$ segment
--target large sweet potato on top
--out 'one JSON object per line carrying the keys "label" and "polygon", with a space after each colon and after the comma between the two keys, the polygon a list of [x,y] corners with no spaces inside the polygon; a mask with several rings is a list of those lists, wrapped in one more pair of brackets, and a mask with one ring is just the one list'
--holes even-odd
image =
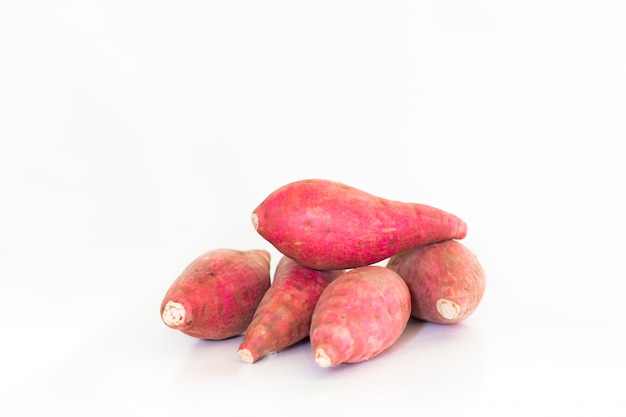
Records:
{"label": "large sweet potato on top", "polygon": [[323,270],[344,269],[369,265],[383,260],[403,250],[429,243],[450,239],[463,239],[467,232],[467,226],[461,219],[445,211],[423,204],[402,202],[385,199],[341,183],[319,179],[308,179],[294,182],[279,188],[266,197],[252,213],[252,222],[257,232],[285,255],[310,268]]}

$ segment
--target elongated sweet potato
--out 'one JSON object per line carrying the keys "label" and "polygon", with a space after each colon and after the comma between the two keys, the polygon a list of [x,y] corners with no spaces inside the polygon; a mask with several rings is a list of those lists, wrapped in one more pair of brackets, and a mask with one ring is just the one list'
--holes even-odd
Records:
{"label": "elongated sweet potato", "polygon": [[461,219],[445,211],[426,205],[388,200],[341,183],[319,179],[309,179],[293,182],[281,187],[268,195],[252,213],[252,223],[259,234],[283,254],[310,268],[323,270],[344,269],[368,265],[381,261],[403,250],[421,245],[444,240],[465,238],[467,226]]}
{"label": "elongated sweet potato", "polygon": [[406,282],[411,292],[412,308],[412,315],[418,319],[441,324],[451,324],[459,322],[465,319],[475,311],[483,296],[486,284],[486,279],[484,271],[475,255],[463,244],[454,240],[448,240],[418,247],[396,254],[388,260],[386,267],[398,273]]}
{"label": "elongated sweet potato", "polygon": [[327,367],[347,363],[354,363],[371,359],[390,347],[400,336],[404,330],[410,317],[411,303],[409,289],[401,277],[393,271],[382,266],[370,265],[353,269],[340,276],[328,285],[320,297],[313,314],[310,332],[310,338],[315,360],[320,367]]}
{"label": "elongated sweet potato", "polygon": [[215,340],[226,339],[243,333],[253,317],[254,312],[270,285],[270,253],[264,250],[252,250],[244,251],[222,248],[209,251],[192,261],[172,284],[162,301],[160,309],[163,322],[168,326],[194,337]]}
{"label": "elongated sweet potato", "polygon": [[260,303],[238,349],[238,355],[244,362],[252,363],[269,354],[274,353],[305,339],[308,335],[314,308],[322,292],[328,284],[345,271],[340,270],[324,271],[314,270],[303,266],[284,255],[277,264],[273,281]]}

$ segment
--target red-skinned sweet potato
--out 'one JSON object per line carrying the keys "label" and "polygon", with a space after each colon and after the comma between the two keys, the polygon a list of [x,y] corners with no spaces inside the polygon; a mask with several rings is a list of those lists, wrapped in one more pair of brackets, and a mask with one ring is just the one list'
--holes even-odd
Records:
{"label": "red-skinned sweet potato", "polygon": [[243,333],[250,322],[257,307],[271,283],[270,270],[270,253],[264,250],[252,250],[244,251],[221,248],[209,251],[192,261],[172,284],[162,301],[160,309],[163,322],[169,327],[194,337],[213,340],[226,339]]}
{"label": "red-skinned sweet potato", "polygon": [[454,240],[448,240],[418,247],[396,254],[388,260],[386,267],[398,273],[406,282],[411,292],[412,308],[412,315],[416,318],[426,321],[442,324],[451,324],[459,322],[465,319],[474,312],[481,300],[485,290],[486,280],[484,271],[475,255],[463,244]]}
{"label": "red-skinned sweet potato", "polygon": [[283,255],[277,265],[272,283],[260,303],[238,349],[238,355],[244,362],[253,363],[265,356],[274,353],[305,339],[308,335],[314,308],[322,292],[328,284],[345,271],[341,270],[323,271],[310,269]]}
{"label": "red-skinned sweet potato", "polygon": [[393,345],[403,332],[410,316],[411,303],[409,290],[403,279],[395,272],[382,266],[370,265],[353,269],[340,276],[328,285],[320,297],[313,313],[310,332],[310,339],[315,361],[321,367],[335,366],[344,363],[354,363],[371,359]]}
{"label": "red-skinned sweet potato", "polygon": [[384,260],[399,252],[413,247],[443,240],[464,238],[467,232],[467,226],[461,219],[452,214],[428,205],[388,200],[341,183],[319,179],[310,179],[293,182],[281,187],[268,195],[252,213],[252,222],[257,232],[283,254],[310,268],[323,270],[344,269],[368,265]]}

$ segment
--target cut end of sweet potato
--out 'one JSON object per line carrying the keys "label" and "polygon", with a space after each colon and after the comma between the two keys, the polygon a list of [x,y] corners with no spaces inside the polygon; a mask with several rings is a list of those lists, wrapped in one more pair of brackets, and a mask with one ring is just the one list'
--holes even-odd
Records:
{"label": "cut end of sweet potato", "polygon": [[244,362],[251,364],[255,362],[254,358],[252,354],[249,350],[244,348],[245,349],[239,349],[238,351],[238,355],[240,359]]}
{"label": "cut end of sweet potato", "polygon": [[318,348],[315,352],[315,361],[319,366],[324,368],[329,367],[333,364],[332,363],[331,359],[322,348]]}
{"label": "cut end of sweet potato", "polygon": [[182,304],[172,301],[168,301],[164,307],[162,315],[162,319],[165,324],[170,327],[177,327],[183,324],[185,321],[186,312],[184,307]]}
{"label": "cut end of sweet potato", "polygon": [[251,214],[251,219],[254,229],[257,230],[258,228],[258,217],[255,212]]}
{"label": "cut end of sweet potato", "polygon": [[459,305],[452,301],[444,298],[436,300],[436,308],[440,315],[447,319],[452,320],[456,319],[459,316],[461,309]]}

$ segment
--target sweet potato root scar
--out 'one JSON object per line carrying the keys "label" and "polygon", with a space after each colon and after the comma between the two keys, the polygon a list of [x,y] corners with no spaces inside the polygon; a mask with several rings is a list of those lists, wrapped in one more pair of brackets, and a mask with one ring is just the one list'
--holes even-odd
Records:
{"label": "sweet potato root scar", "polygon": [[445,298],[441,298],[436,301],[436,308],[440,315],[447,319],[453,319],[457,318],[460,313],[461,309],[459,305]]}
{"label": "sweet potato root scar", "polygon": [[315,351],[315,360],[316,364],[322,367],[326,368],[331,366],[331,360],[329,356],[327,355],[323,349],[320,348]]}
{"label": "sweet potato root scar", "polygon": [[396,231],[396,227],[388,227],[390,228],[385,228],[381,230],[381,232],[386,233],[387,233],[391,232]]}
{"label": "sweet potato root scar", "polygon": [[251,364],[255,361],[251,353],[248,349],[241,349],[239,350],[238,351],[238,355],[242,361]]}
{"label": "sweet potato root scar", "polygon": [[168,301],[165,306],[162,315],[162,319],[165,324],[170,327],[175,327],[180,325],[184,323],[185,319],[185,309],[182,304],[172,301]]}
{"label": "sweet potato root scar", "polygon": [[254,229],[257,230],[258,228],[258,216],[254,213],[251,214],[251,219]]}

